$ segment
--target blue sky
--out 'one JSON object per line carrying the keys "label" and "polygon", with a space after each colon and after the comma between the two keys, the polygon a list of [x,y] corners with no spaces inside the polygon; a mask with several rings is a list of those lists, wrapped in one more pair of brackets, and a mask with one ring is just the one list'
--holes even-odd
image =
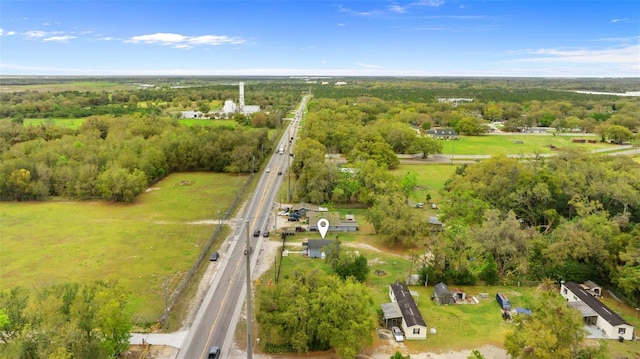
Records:
{"label": "blue sky", "polygon": [[254,0],[165,1],[143,0],[90,1],[2,0],[0,4],[0,75],[244,75],[337,76],[498,76],[557,77],[640,77],[640,2],[636,0],[553,1],[549,0],[455,1],[441,0],[387,1],[296,0],[280,1]]}

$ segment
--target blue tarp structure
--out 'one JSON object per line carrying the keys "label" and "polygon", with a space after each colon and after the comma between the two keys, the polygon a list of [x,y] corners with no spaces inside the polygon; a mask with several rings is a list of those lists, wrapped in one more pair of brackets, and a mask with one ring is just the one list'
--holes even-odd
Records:
{"label": "blue tarp structure", "polygon": [[515,308],[517,314],[522,314],[531,315],[531,310],[522,308]]}

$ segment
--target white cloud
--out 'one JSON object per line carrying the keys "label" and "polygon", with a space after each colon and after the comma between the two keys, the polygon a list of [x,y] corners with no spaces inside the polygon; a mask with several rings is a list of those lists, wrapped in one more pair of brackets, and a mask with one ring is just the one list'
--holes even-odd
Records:
{"label": "white cloud", "polygon": [[60,42],[66,42],[77,37],[73,36],[65,35],[67,36],[54,36],[42,39],[44,40],[42,41],[49,42],[53,42],[51,41]]}
{"label": "white cloud", "polygon": [[31,31],[28,31],[23,34],[26,36],[26,37],[31,39],[42,38],[48,35],[47,32],[35,30]]}
{"label": "white cloud", "polygon": [[527,53],[535,57],[519,58],[517,61],[540,62],[548,63],[553,62],[595,63],[624,64],[634,64],[637,68],[640,64],[639,60],[640,56],[640,44],[635,44],[629,46],[596,50],[590,49],[578,49],[574,50],[560,49],[544,49],[526,50]]}
{"label": "white cloud", "polygon": [[201,45],[215,46],[227,44],[240,44],[245,43],[244,39],[225,36],[213,35],[191,36],[187,36],[171,33],[156,33],[147,35],[135,36],[124,42],[134,43],[157,44],[185,49]]}
{"label": "white cloud", "polygon": [[321,63],[323,65],[325,65],[327,62],[327,60],[322,60]]}
{"label": "white cloud", "polygon": [[338,11],[344,13],[355,16],[369,17],[370,16],[378,15],[382,12],[376,10],[368,11],[358,11],[343,7],[342,5],[338,5]]}
{"label": "white cloud", "polygon": [[612,19],[610,22],[612,23],[625,22],[629,20],[628,18],[618,18],[616,19]]}
{"label": "white cloud", "polygon": [[406,7],[395,4],[393,4],[389,6],[389,10],[392,12],[399,13],[406,13],[407,9]]}
{"label": "white cloud", "polygon": [[419,6],[438,7],[444,4],[445,2],[446,1],[438,0],[420,0],[420,1],[412,3],[411,5]]}

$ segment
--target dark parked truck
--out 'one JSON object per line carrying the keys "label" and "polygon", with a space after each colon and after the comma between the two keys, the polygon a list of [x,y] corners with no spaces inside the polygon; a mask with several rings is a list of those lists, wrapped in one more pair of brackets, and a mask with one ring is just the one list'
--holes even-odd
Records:
{"label": "dark parked truck", "polygon": [[497,301],[500,305],[503,310],[510,310],[511,308],[510,302],[506,296],[502,293],[497,293],[496,295],[496,299]]}

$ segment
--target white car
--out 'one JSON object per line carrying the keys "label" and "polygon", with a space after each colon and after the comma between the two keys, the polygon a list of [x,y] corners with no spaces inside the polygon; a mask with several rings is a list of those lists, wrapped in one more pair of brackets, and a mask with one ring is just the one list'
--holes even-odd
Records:
{"label": "white car", "polygon": [[289,214],[288,212],[284,211],[279,211],[278,214],[280,216],[288,216]]}
{"label": "white car", "polygon": [[270,173],[270,169],[268,166],[266,169],[266,173]]}
{"label": "white car", "polygon": [[404,337],[402,332],[399,327],[395,326],[393,327],[392,328],[392,332],[394,336],[394,339],[398,342],[402,342],[404,341]]}

